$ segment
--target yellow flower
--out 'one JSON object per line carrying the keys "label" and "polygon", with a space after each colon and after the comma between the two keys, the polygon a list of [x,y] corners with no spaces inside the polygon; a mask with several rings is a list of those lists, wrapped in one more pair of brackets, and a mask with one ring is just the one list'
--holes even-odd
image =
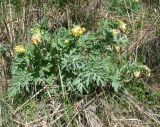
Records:
{"label": "yellow flower", "polygon": [[143,66],[139,66],[143,68],[147,71],[146,74],[149,78],[151,75],[151,70],[148,66],[144,65],[141,65]]}
{"label": "yellow flower", "polygon": [[121,20],[119,20],[119,27],[122,32],[125,32],[126,30],[126,24]]}
{"label": "yellow flower", "polygon": [[115,48],[115,51],[119,53],[120,51],[120,47],[118,46],[113,47]]}
{"label": "yellow flower", "polygon": [[41,44],[41,36],[38,34],[34,34],[36,35],[33,35],[31,39],[33,44],[38,45],[40,42]]}
{"label": "yellow flower", "polygon": [[24,47],[21,45],[17,46],[15,46],[14,50],[18,53],[24,53],[25,51]]}
{"label": "yellow flower", "polygon": [[86,30],[83,26],[82,31],[85,32],[86,32]]}
{"label": "yellow flower", "polygon": [[112,29],[112,34],[113,36],[117,36],[120,32],[120,31],[116,29]]}
{"label": "yellow flower", "polygon": [[138,3],[139,1],[140,0],[135,0],[133,1]]}
{"label": "yellow flower", "polygon": [[142,65],[142,66],[147,72],[151,72],[151,69],[145,65]]}
{"label": "yellow flower", "polygon": [[75,26],[75,29],[80,30],[83,28],[80,26]]}
{"label": "yellow flower", "polygon": [[151,75],[150,71],[147,75],[149,78]]}
{"label": "yellow flower", "polygon": [[66,40],[65,39],[64,44],[68,44],[68,42],[70,41]]}
{"label": "yellow flower", "polygon": [[134,75],[136,78],[140,77],[140,71],[136,71],[135,70]]}
{"label": "yellow flower", "polygon": [[71,30],[71,34],[76,37],[79,36],[83,35],[86,30],[86,29],[79,26],[74,26]]}
{"label": "yellow flower", "polygon": [[71,32],[72,35],[74,36],[78,36],[78,31],[76,29],[72,29]]}
{"label": "yellow flower", "polygon": [[79,31],[79,35],[83,35],[84,32],[81,30]]}

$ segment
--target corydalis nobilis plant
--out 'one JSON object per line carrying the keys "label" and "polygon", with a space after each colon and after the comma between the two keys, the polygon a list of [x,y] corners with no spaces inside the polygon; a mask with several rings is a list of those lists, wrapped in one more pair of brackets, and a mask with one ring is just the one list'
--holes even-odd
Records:
{"label": "corydalis nobilis plant", "polygon": [[98,87],[102,87],[106,88],[106,86],[111,85],[116,92],[121,87],[126,83],[126,79],[130,81],[136,79],[134,71],[138,71],[142,74],[149,73],[138,63],[130,61],[122,54],[125,49],[123,47],[129,43],[128,39],[126,34],[127,26],[122,20],[112,21],[114,20],[104,20],[99,23],[99,27],[96,32],[90,31],[87,32],[87,29],[79,25],[74,27],[70,29],[62,28],[58,29],[53,33],[49,33],[42,29],[38,28],[32,29],[32,35],[31,40],[33,43],[33,37],[37,33],[33,32],[38,30],[38,37],[40,38],[40,41],[36,41],[36,44],[32,43],[24,47],[25,51],[24,53],[16,53],[12,62],[12,79],[10,83],[8,92],[10,96],[29,95],[34,94],[38,90],[47,85],[50,87],[51,94],[56,94],[56,93],[64,90],[69,93],[78,95],[90,93],[94,91]]}

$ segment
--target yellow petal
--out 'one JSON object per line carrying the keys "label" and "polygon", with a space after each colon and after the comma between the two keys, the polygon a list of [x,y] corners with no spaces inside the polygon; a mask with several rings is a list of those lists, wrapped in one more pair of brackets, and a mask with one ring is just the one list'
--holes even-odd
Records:
{"label": "yellow petal", "polygon": [[140,77],[140,71],[136,71],[135,70],[134,75],[136,78]]}
{"label": "yellow petal", "polygon": [[33,39],[32,42],[33,44],[38,45],[38,43],[36,39]]}
{"label": "yellow petal", "polygon": [[141,66],[146,70],[146,71],[151,72],[151,70],[148,66],[144,65]]}
{"label": "yellow petal", "polygon": [[31,41],[32,39],[32,43],[36,45],[38,45],[41,41],[41,36],[40,36],[36,34],[37,35],[33,35]]}
{"label": "yellow petal", "polygon": [[78,36],[83,35],[86,30],[85,28],[81,28],[80,26],[74,26],[71,30],[71,34],[74,36]]}
{"label": "yellow petal", "polygon": [[116,29],[112,29],[112,34],[113,36],[117,36],[120,32],[120,31]]}
{"label": "yellow petal", "polygon": [[150,71],[147,75],[149,78],[151,75]]}
{"label": "yellow petal", "polygon": [[81,28],[80,26],[75,26],[74,29],[78,31],[82,29]]}
{"label": "yellow petal", "polygon": [[83,35],[83,31],[81,29],[79,32],[79,35]]}
{"label": "yellow petal", "polygon": [[22,45],[18,45],[20,46],[15,46],[14,50],[18,53],[24,53],[25,51],[25,50]]}
{"label": "yellow petal", "polygon": [[139,0],[134,0],[134,2],[139,2]]}
{"label": "yellow petal", "polygon": [[77,30],[73,28],[71,31],[72,35],[75,36],[77,35],[78,31]]}
{"label": "yellow petal", "polygon": [[66,40],[64,42],[65,44],[69,44],[67,43],[70,41]]}
{"label": "yellow petal", "polygon": [[120,28],[124,33],[126,30],[126,24],[121,24],[120,27]]}
{"label": "yellow petal", "polygon": [[117,51],[119,54],[120,50],[120,47],[119,46],[115,46],[116,53]]}
{"label": "yellow petal", "polygon": [[86,32],[86,30],[83,26],[82,31],[85,32]]}

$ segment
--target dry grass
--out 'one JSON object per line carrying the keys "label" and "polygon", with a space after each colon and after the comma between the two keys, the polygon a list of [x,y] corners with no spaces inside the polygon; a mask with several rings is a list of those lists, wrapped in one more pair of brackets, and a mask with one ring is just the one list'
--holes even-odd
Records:
{"label": "dry grass", "polygon": [[[73,113],[70,120],[66,122],[65,115],[65,114],[68,109],[65,108],[64,105],[59,102],[54,98],[51,99],[47,104],[43,102],[43,104],[38,104],[39,108],[38,109],[40,110],[36,110],[40,113],[35,112],[36,118],[31,121],[25,122],[24,123],[22,118],[26,119],[24,118],[26,117],[22,115],[22,112],[18,112],[20,113],[16,114],[17,117],[15,121],[17,125],[21,125],[25,127],[37,126],[41,127],[45,127],[48,125],[55,127],[63,126],[68,127],[74,126],[81,127],[135,127],[152,127],[150,126],[158,127],[160,124],[160,116],[158,110],[150,108],[149,106],[143,104],[130,95],[128,94],[122,95],[121,99],[117,96],[112,97],[108,96],[108,97],[102,93],[94,97],[89,101],[87,101],[89,97],[84,98],[75,104],[71,106],[73,109]],[[64,123],[58,126],[57,123],[61,121],[62,122]],[[49,112],[51,113],[45,115],[44,112]],[[160,108],[159,106],[157,109]]]}

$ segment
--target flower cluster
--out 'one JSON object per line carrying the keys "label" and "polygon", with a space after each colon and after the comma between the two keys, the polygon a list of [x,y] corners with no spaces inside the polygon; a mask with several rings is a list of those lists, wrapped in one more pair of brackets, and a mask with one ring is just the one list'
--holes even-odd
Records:
{"label": "flower cluster", "polygon": [[41,35],[39,34],[34,34],[31,39],[33,44],[38,45],[40,42],[41,44]]}
{"label": "flower cluster", "polygon": [[121,50],[122,49],[118,46],[115,46],[114,49],[118,54]]}
{"label": "flower cluster", "polygon": [[79,36],[83,35],[85,32],[87,30],[83,27],[78,26],[74,26],[71,31],[71,34],[76,37]]}
{"label": "flower cluster", "polygon": [[140,71],[135,71],[134,74],[135,77],[138,78],[140,77],[141,73]]}
{"label": "flower cluster", "polygon": [[17,53],[24,53],[25,51],[24,47],[21,45],[17,45],[19,46],[15,46],[15,48],[14,48]]}
{"label": "flower cluster", "polygon": [[116,29],[112,29],[112,34],[113,36],[117,36],[120,32],[120,30]]}
{"label": "flower cluster", "polygon": [[34,45],[37,45],[41,43],[41,34],[39,29],[35,29],[34,31],[33,29],[34,33],[31,39],[31,40]]}
{"label": "flower cluster", "polygon": [[119,20],[119,27],[122,32],[126,32],[126,24],[121,20]]}
{"label": "flower cluster", "polygon": [[[146,76],[150,77],[151,75],[151,69],[145,65],[141,65],[140,67],[146,71]],[[137,78],[141,77],[141,72],[139,71],[135,71],[134,74],[135,77]]]}
{"label": "flower cluster", "polygon": [[125,33],[127,29],[126,26],[126,25],[122,20],[118,20],[118,28],[116,29],[112,29],[111,34],[112,32],[112,36],[114,36],[114,37],[118,35],[122,32],[123,33]]}
{"label": "flower cluster", "polygon": [[64,44],[68,44],[69,42],[69,40],[64,40]]}

